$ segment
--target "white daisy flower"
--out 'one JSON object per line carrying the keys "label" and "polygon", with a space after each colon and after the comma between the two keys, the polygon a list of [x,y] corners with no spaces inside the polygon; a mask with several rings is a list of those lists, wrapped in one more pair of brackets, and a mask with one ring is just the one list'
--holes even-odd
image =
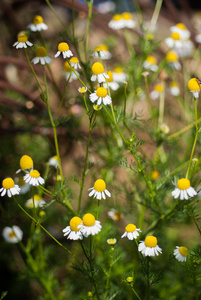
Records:
{"label": "white daisy flower", "polygon": [[96,58],[99,58],[103,60],[107,60],[111,58],[112,55],[111,54],[109,51],[107,46],[105,45],[101,45],[97,46],[94,50],[94,52],[90,55]]}
{"label": "white daisy flower", "polygon": [[112,239],[107,239],[107,243],[112,246],[116,244],[117,240],[114,238],[110,238]]}
{"label": "white daisy flower", "polygon": [[45,48],[43,47],[37,47],[35,54],[36,56],[31,62],[35,64],[39,63],[39,61],[42,65],[49,64],[53,61],[52,60],[48,55],[47,57],[47,52]]}
{"label": "white daisy flower", "polygon": [[201,33],[200,33],[196,35],[195,38],[195,39],[197,43],[201,43]]}
{"label": "white daisy flower", "polygon": [[87,92],[87,87],[79,87],[78,90],[81,94],[83,94]]}
{"label": "white daisy flower", "polygon": [[186,41],[182,41],[182,46],[180,47],[176,47],[174,48],[181,59],[182,58],[183,58],[191,56],[193,51],[194,45],[192,41],[190,40],[184,40]]}
{"label": "white daisy flower", "polygon": [[23,180],[23,176],[18,177],[14,178],[15,183],[20,187],[20,194],[26,194],[29,190],[30,192],[30,188],[31,188],[29,184],[25,183],[24,178]]}
{"label": "white daisy flower", "polygon": [[160,84],[156,84],[154,87],[153,91],[150,93],[150,98],[153,100],[155,100],[159,98],[161,93],[163,92],[163,86]]}
{"label": "white daisy flower", "polygon": [[28,199],[25,204],[25,205],[27,208],[31,208],[31,210],[34,206],[36,208],[39,207],[43,207],[46,203],[42,198],[40,195],[36,194],[34,194],[33,198]]}
{"label": "white daisy flower", "polygon": [[77,57],[72,57],[69,61],[69,62],[72,68],[73,67],[74,69],[81,68],[80,63],[79,65],[79,61]]}
{"label": "white daisy flower", "polygon": [[98,234],[101,230],[102,226],[101,227],[100,221],[94,219],[96,218],[92,215],[93,214],[88,213],[83,216],[83,221],[81,229],[83,236],[88,237],[90,235],[94,235]]}
{"label": "white daisy flower", "polygon": [[110,71],[108,71],[107,74],[109,77],[107,80],[107,82],[103,83],[103,87],[107,89],[108,87],[115,91],[119,88],[119,84],[117,82],[113,81],[113,73]]}
{"label": "white daisy flower", "polygon": [[66,60],[63,67],[63,74],[65,77],[67,81],[68,79],[70,83],[71,82],[78,79],[77,76],[79,76],[79,74],[75,69],[74,72],[73,72],[72,68]]}
{"label": "white daisy flower", "polygon": [[178,84],[175,82],[170,82],[169,88],[171,95],[175,96],[179,96],[180,94],[180,90]]}
{"label": "white daisy flower", "polygon": [[188,87],[189,93],[190,91],[195,99],[199,98],[199,95],[201,87],[200,81],[196,78],[193,78],[189,80],[188,85]]}
{"label": "white daisy flower", "polygon": [[20,169],[15,172],[17,173],[21,172],[20,171],[33,170],[33,161],[31,157],[27,155],[23,155],[20,160]]}
{"label": "white daisy flower", "polygon": [[109,197],[111,197],[111,193],[106,189],[106,184],[104,180],[100,179],[99,179],[95,181],[94,185],[95,186],[87,190],[89,190],[90,191],[89,196],[90,197],[92,196],[97,199],[100,200],[103,198],[104,199],[106,199],[106,194]]}
{"label": "white daisy flower", "polygon": [[13,47],[16,47],[16,49],[21,48],[27,48],[27,46],[31,46],[30,47],[34,45],[32,43],[28,41],[28,38],[26,34],[24,34],[20,35],[22,34],[18,35],[18,41],[13,44]]}
{"label": "white daisy flower", "polygon": [[11,227],[6,226],[3,230],[2,233],[3,237],[5,240],[6,241],[10,243],[17,243],[22,240],[23,236],[23,232],[22,231],[18,226],[14,225]]}
{"label": "white daisy flower", "polygon": [[55,56],[56,59],[62,52],[62,54],[64,59],[69,58],[72,56],[73,56],[73,54],[69,48],[69,45],[65,42],[61,42],[63,43],[59,43],[58,47],[58,51]]}
{"label": "white daisy flower", "polygon": [[145,241],[140,241],[138,248],[138,251],[142,253],[143,255],[148,256],[158,256],[160,252],[161,253],[162,253],[162,249],[157,245],[157,238],[153,236],[147,236],[145,239]]}
{"label": "white daisy flower", "polygon": [[31,184],[29,185],[37,186],[41,185],[45,183],[45,180],[41,177],[39,172],[37,170],[33,170],[31,171],[24,176],[23,178],[25,182]]}
{"label": "white daisy flower", "polygon": [[123,28],[135,28],[136,26],[136,22],[132,19],[132,15],[130,13],[126,12],[122,13],[121,15],[123,23]]}
{"label": "white daisy flower", "polygon": [[143,64],[143,67],[147,70],[152,70],[150,71],[157,72],[158,70],[157,60],[153,55],[152,57],[151,55],[147,57]]}
{"label": "white daisy flower", "polygon": [[108,24],[109,27],[115,30],[121,29],[124,28],[124,21],[121,15],[119,14],[115,14],[112,18]]}
{"label": "white daisy flower", "polygon": [[91,77],[91,81],[96,81],[96,79],[99,83],[106,82],[106,78],[110,78],[109,77],[104,71],[104,68],[102,64],[98,62],[97,62],[92,65],[92,71],[93,75]]}
{"label": "white daisy flower", "polygon": [[113,80],[116,82],[123,82],[127,80],[128,79],[128,75],[125,73],[124,73],[122,68],[118,67],[114,68],[114,69],[112,73],[113,73]]}
{"label": "white daisy flower", "polygon": [[59,166],[59,164],[57,155],[56,155],[52,157],[51,157],[48,162],[50,166],[52,166],[56,168],[60,167]]}
{"label": "white daisy flower", "polygon": [[70,225],[63,229],[64,236],[67,236],[67,239],[74,240],[82,240],[83,238],[83,236],[81,232],[82,224],[82,219],[76,216],[70,220]]}
{"label": "white daisy flower", "polygon": [[108,95],[107,90],[106,88],[102,87],[98,87],[96,91],[93,92],[95,93],[90,94],[89,97],[91,102],[94,103],[96,101],[97,101],[97,105],[99,105],[99,106],[103,103],[104,105],[108,105],[112,103],[111,97]]}
{"label": "white daisy flower", "polygon": [[11,196],[18,195],[20,192],[20,187],[16,184],[15,183],[13,179],[11,178],[7,178],[2,181],[2,186],[3,186],[0,190],[1,195],[2,197],[6,195],[7,192],[8,197],[13,197]]}
{"label": "white daisy flower", "polygon": [[128,224],[125,228],[125,233],[120,237],[122,238],[126,237],[130,240],[137,239],[138,235],[139,237],[139,232],[140,232],[142,231],[138,228],[136,228],[136,225],[132,224]]}
{"label": "white daisy flower", "polygon": [[162,123],[160,127],[161,131],[165,134],[168,134],[170,130],[169,126],[167,124],[163,123]]}
{"label": "white daisy flower", "polygon": [[173,32],[170,37],[166,38],[165,41],[166,45],[170,48],[174,48],[172,47],[178,48],[182,47],[182,40],[180,40],[180,34],[177,32]]}
{"label": "white daisy flower", "polygon": [[189,39],[191,34],[190,33],[190,32],[183,23],[179,23],[175,25],[171,27],[170,26],[170,31],[174,33],[179,33],[180,37],[182,40],[186,40]]}
{"label": "white daisy flower", "polygon": [[37,32],[35,31],[47,30],[48,28],[48,27],[44,22],[42,17],[38,15],[37,14],[34,18],[32,23],[27,26],[27,27],[30,31]]}
{"label": "white daisy flower", "polygon": [[166,60],[169,66],[176,69],[176,70],[180,71],[181,69],[181,63],[180,65],[178,54],[174,51],[169,51],[166,55]]}
{"label": "white daisy flower", "polygon": [[171,193],[172,195],[175,199],[180,198],[180,200],[187,200],[191,197],[193,197],[198,194],[197,193],[194,188],[193,189],[190,185],[190,180],[186,178],[182,178],[177,181],[177,186]]}
{"label": "white daisy flower", "polygon": [[118,220],[122,219],[123,216],[122,213],[121,213],[116,210],[112,208],[112,210],[111,208],[108,212],[108,216],[114,221],[120,221]]}
{"label": "white daisy flower", "polygon": [[186,247],[182,247],[176,246],[176,249],[174,249],[173,253],[175,257],[178,261],[185,262],[186,262],[187,257],[188,253],[188,249]]}

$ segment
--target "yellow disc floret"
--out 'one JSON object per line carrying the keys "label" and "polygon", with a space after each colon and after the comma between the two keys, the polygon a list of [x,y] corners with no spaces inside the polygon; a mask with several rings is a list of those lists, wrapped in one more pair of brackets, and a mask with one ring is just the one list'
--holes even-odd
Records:
{"label": "yellow disc floret", "polygon": [[34,201],[39,201],[43,198],[39,195],[37,194],[34,194]]}
{"label": "yellow disc floret", "polygon": [[30,156],[26,155],[23,155],[20,160],[20,166],[22,170],[30,169],[33,168],[33,161]]}
{"label": "yellow disc floret", "polygon": [[35,53],[36,57],[46,57],[47,56],[47,52],[45,48],[43,47],[37,47],[37,48]]}
{"label": "yellow disc floret", "polygon": [[129,232],[134,232],[136,230],[136,226],[133,224],[128,224],[125,228],[126,231]]}
{"label": "yellow disc floret", "polygon": [[188,254],[188,249],[185,247],[179,247],[179,249],[178,249],[181,255],[183,256],[187,256]]}
{"label": "yellow disc floret", "polygon": [[69,49],[69,47],[67,43],[63,42],[61,43],[59,43],[58,47],[58,51],[63,52],[70,50]]}
{"label": "yellow disc floret", "polygon": [[35,178],[39,178],[40,177],[40,173],[36,170],[34,170],[29,173],[31,177]]}
{"label": "yellow disc floret", "polygon": [[151,64],[157,64],[157,62],[156,58],[152,56],[148,56],[146,59],[146,61],[150,63]]}
{"label": "yellow disc floret", "polygon": [[112,19],[115,21],[118,21],[122,19],[122,16],[119,14],[115,14]]}
{"label": "yellow disc floret", "polygon": [[116,239],[110,239],[106,242],[110,245],[112,245],[116,244]]}
{"label": "yellow disc floret", "polygon": [[12,238],[16,237],[15,233],[13,232],[15,231],[11,231],[9,234],[9,237]]}
{"label": "yellow disc floret", "polygon": [[95,218],[92,214],[88,213],[84,215],[83,218],[83,224],[86,226],[93,226],[95,223]]}
{"label": "yellow disc floret", "polygon": [[14,187],[15,185],[14,180],[11,178],[7,178],[3,180],[2,184],[3,188],[8,190],[9,189]]}
{"label": "yellow disc floret", "polygon": [[174,40],[179,40],[180,38],[180,34],[176,32],[174,32],[171,34],[171,38]]}
{"label": "yellow disc floret", "polygon": [[176,26],[177,27],[182,30],[185,30],[186,28],[186,26],[182,23],[177,23]]}
{"label": "yellow disc floret", "polygon": [[183,179],[179,179],[177,183],[177,187],[181,190],[185,190],[189,188],[190,186],[190,181],[186,178],[181,178]]}
{"label": "yellow disc floret", "polygon": [[132,19],[132,15],[130,13],[126,12],[125,12],[121,14],[122,18],[126,20],[131,20]]}
{"label": "yellow disc floret", "polygon": [[178,87],[178,86],[177,82],[172,81],[171,83],[170,81],[170,87]]}
{"label": "yellow disc floret", "polygon": [[156,84],[158,85],[155,85],[154,89],[155,91],[162,92],[163,90],[163,86],[160,84]]}
{"label": "yellow disc floret", "polygon": [[114,72],[117,73],[123,73],[123,69],[119,67],[115,67],[117,68],[114,68]]}
{"label": "yellow disc floret", "polygon": [[159,174],[158,170],[153,170],[152,173],[152,178],[153,180],[157,180],[160,174]]}
{"label": "yellow disc floret", "polygon": [[20,43],[24,43],[28,41],[28,39],[27,35],[23,34],[25,35],[19,35],[18,38],[18,42]]}
{"label": "yellow disc floret", "polygon": [[101,45],[97,46],[94,50],[94,52],[97,51],[108,51],[108,47],[105,45]]}
{"label": "yellow disc floret", "polygon": [[95,181],[94,185],[94,189],[99,192],[103,192],[106,188],[106,184],[104,180],[100,179],[99,179]]}
{"label": "yellow disc floret", "polygon": [[111,71],[108,71],[107,74],[109,77],[107,80],[108,82],[112,82],[113,80],[113,75]]}
{"label": "yellow disc floret", "polygon": [[69,61],[72,63],[79,63],[79,59],[78,61],[77,57],[72,57]]}
{"label": "yellow disc floret", "polygon": [[153,236],[147,236],[145,239],[145,246],[148,247],[155,247],[157,244],[157,238]]}
{"label": "yellow disc floret", "polygon": [[70,221],[70,227],[72,231],[79,231],[80,229],[79,227],[78,229],[78,224],[79,226],[82,222],[81,218],[77,217],[73,217]]}
{"label": "yellow disc floret", "polygon": [[36,15],[33,20],[33,24],[36,25],[43,23],[43,18],[41,16],[37,15]]}
{"label": "yellow disc floret", "polygon": [[63,67],[65,72],[71,72],[72,69],[67,61],[65,62]]}
{"label": "yellow disc floret", "polygon": [[93,74],[97,75],[100,74],[104,73],[104,68],[102,64],[98,62],[94,63],[92,66],[92,70]]}
{"label": "yellow disc floret", "polygon": [[199,91],[200,91],[200,87],[201,87],[199,82],[197,78],[192,78],[188,83],[188,89],[190,92]]}
{"label": "yellow disc floret", "polygon": [[177,52],[171,51],[169,52],[168,52],[166,56],[166,60],[169,62],[173,62],[178,61],[178,55],[175,53]]}
{"label": "yellow disc floret", "polygon": [[103,97],[102,98],[106,97],[107,93],[107,89],[102,87],[98,87],[96,91],[96,95],[99,97]]}

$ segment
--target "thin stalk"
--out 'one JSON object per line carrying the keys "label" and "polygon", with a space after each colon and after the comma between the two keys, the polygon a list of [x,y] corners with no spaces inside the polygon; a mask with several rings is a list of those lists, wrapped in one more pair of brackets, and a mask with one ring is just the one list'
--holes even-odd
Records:
{"label": "thin stalk", "polygon": [[160,94],[159,111],[158,127],[158,129],[160,129],[163,122],[164,111],[165,97],[165,83],[162,79],[161,85],[162,89],[162,92]]}
{"label": "thin stalk", "polygon": [[148,294],[147,299],[149,300],[150,298],[150,259],[151,258],[147,257],[147,266],[148,264],[147,269],[147,292]]}
{"label": "thin stalk", "polygon": [[141,299],[133,287],[132,285],[131,288],[136,297],[140,300],[141,300]]}
{"label": "thin stalk", "polygon": [[[183,128],[175,133],[167,137],[167,140],[171,140],[179,136],[195,126],[195,122],[192,122],[192,123]],[[198,120],[197,118],[197,123],[198,125],[201,121],[201,116]]]}
{"label": "thin stalk", "polygon": [[88,17],[87,26],[85,40],[85,61],[87,61],[88,47],[88,43],[89,33],[90,25],[92,18],[92,14],[93,2],[95,1],[91,0],[90,1],[88,4]]}
{"label": "thin stalk", "polygon": [[146,76],[144,76],[145,85],[146,93],[146,99],[149,110],[149,112],[153,122],[154,122],[153,116],[153,112],[150,98],[149,90],[148,77]]}
{"label": "thin stalk", "polygon": [[161,8],[163,0],[157,0],[155,7],[155,8],[150,24],[149,29],[149,33],[151,33],[151,35],[154,31],[156,26],[157,21]]}
{"label": "thin stalk", "polygon": [[111,272],[113,263],[114,247],[112,246],[110,250],[110,260],[109,269],[107,275],[107,281],[105,286],[105,290],[104,299],[105,300],[107,299],[108,292],[110,283]]}
{"label": "thin stalk", "polygon": [[62,96],[60,104],[58,110],[56,118],[56,122],[57,121],[60,113],[61,108],[63,104],[64,99],[66,91],[67,88],[71,77],[71,73],[65,85],[64,91]]}

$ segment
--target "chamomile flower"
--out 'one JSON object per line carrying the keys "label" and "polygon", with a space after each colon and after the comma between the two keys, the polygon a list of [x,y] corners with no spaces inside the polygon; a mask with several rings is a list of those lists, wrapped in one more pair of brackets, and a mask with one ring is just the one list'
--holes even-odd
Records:
{"label": "chamomile flower", "polygon": [[109,51],[108,47],[105,45],[100,45],[96,47],[91,55],[92,56],[96,58],[99,58],[103,60],[107,60],[111,58],[112,55],[111,54]]}
{"label": "chamomile flower", "polygon": [[176,48],[182,47],[182,41],[180,39],[180,34],[177,32],[172,32],[171,36],[165,39],[165,42],[168,47],[171,48],[175,47]]}
{"label": "chamomile flower", "polygon": [[145,69],[150,70],[154,72],[158,71],[157,59],[153,56],[148,56],[145,61],[144,60],[143,66]]}
{"label": "chamomile flower", "polygon": [[29,30],[34,32],[43,30],[47,30],[48,28],[48,27],[44,22],[42,16],[38,15],[36,15],[33,20],[32,23],[27,26],[27,27]]}
{"label": "chamomile flower", "polygon": [[135,28],[136,24],[136,22],[132,19],[132,15],[130,13],[126,12],[122,13],[121,15],[123,23],[123,28]]}
{"label": "chamomile flower", "polygon": [[51,157],[48,162],[50,166],[52,166],[56,168],[60,167],[59,166],[59,164],[57,155],[56,155],[52,157]]}
{"label": "chamomile flower", "polygon": [[116,90],[119,88],[119,84],[117,82],[113,81],[113,73],[110,71],[108,71],[107,74],[109,77],[107,80],[107,82],[103,83],[103,87],[105,88],[109,88],[108,87],[115,91]]}
{"label": "chamomile flower", "polygon": [[83,236],[81,232],[82,224],[82,219],[76,216],[70,220],[70,225],[63,229],[64,236],[67,236],[67,239],[74,240],[82,240],[83,238]]}
{"label": "chamomile flower", "polygon": [[109,27],[115,30],[121,29],[124,28],[124,21],[122,17],[123,16],[119,14],[115,14],[112,18],[108,24]]}
{"label": "chamomile flower", "polygon": [[180,65],[178,54],[174,51],[169,51],[166,55],[166,60],[169,66],[173,68],[174,68],[179,71],[180,69],[181,71],[181,63]]}
{"label": "chamomile flower", "polygon": [[145,241],[140,241],[138,248],[138,251],[142,253],[143,255],[148,256],[158,256],[160,252],[161,253],[162,253],[162,249],[157,245],[157,238],[154,236],[147,236],[145,239]]}
{"label": "chamomile flower", "polygon": [[195,39],[197,43],[201,43],[201,33],[200,33],[196,35],[195,38]]}
{"label": "chamomile flower", "polygon": [[15,183],[20,187],[20,194],[26,194],[30,189],[31,188],[29,184],[25,183],[24,178],[23,180],[23,176],[18,177],[14,178]]}
{"label": "chamomile flower", "polygon": [[171,193],[172,195],[175,199],[180,198],[180,200],[187,200],[191,197],[193,197],[198,194],[197,193],[193,187],[191,187],[190,182],[190,180],[186,178],[182,178],[177,181],[177,186]]}
{"label": "chamomile flower", "polygon": [[182,247],[176,246],[176,249],[174,249],[173,253],[175,257],[178,261],[185,262],[186,262],[187,257],[188,253],[188,249],[186,247]]}
{"label": "chamomile flower", "polygon": [[112,246],[116,244],[117,240],[114,238],[109,238],[111,239],[107,239],[107,243]]}
{"label": "chamomile flower", "polygon": [[6,226],[3,230],[2,232],[3,238],[4,238],[6,242],[13,243],[17,243],[22,240],[23,236],[23,232],[22,231],[18,226],[14,225],[11,227]]}
{"label": "chamomile flower", "polygon": [[7,178],[2,181],[2,189],[1,187],[0,192],[2,197],[6,195],[7,193],[8,197],[11,197],[20,193],[20,187],[16,184],[15,183],[13,179],[11,178]]}
{"label": "chamomile flower", "polygon": [[39,207],[43,207],[46,203],[42,198],[40,195],[36,194],[34,194],[33,198],[28,199],[25,204],[25,205],[27,208],[31,208],[31,210],[34,206],[36,208]]}
{"label": "chamomile flower", "polygon": [[126,73],[124,73],[122,68],[118,67],[114,68],[114,69],[112,73],[113,73],[113,80],[116,82],[122,82],[127,80],[128,76]]}
{"label": "chamomile flower", "polygon": [[177,23],[177,24],[171,27],[170,26],[170,31],[174,33],[179,33],[180,37],[182,40],[186,40],[189,39],[191,34],[190,33],[190,32],[183,23]]}
{"label": "chamomile flower", "polygon": [[47,52],[45,48],[43,47],[37,47],[35,54],[36,56],[31,62],[35,64],[39,63],[39,61],[42,65],[49,64],[53,61],[52,60],[47,54]]}
{"label": "chamomile flower", "polygon": [[23,155],[20,160],[20,169],[15,172],[18,173],[21,171],[25,171],[34,169],[33,168],[33,161],[31,157],[27,155]]}
{"label": "chamomile flower", "polygon": [[114,221],[118,221],[123,218],[123,214],[112,208],[112,210],[111,208],[108,212],[108,216]]}
{"label": "chamomile flower", "polygon": [[151,176],[153,180],[157,180],[159,178],[160,174],[158,170],[153,170]]}
{"label": "chamomile flower", "polygon": [[102,227],[100,221],[94,219],[96,218],[92,215],[93,214],[88,213],[83,216],[83,220],[82,224],[81,231],[83,235],[83,236],[88,237],[90,235],[94,235],[98,234],[101,230]]}
{"label": "chamomile flower", "polygon": [[171,81],[173,82],[170,82],[169,88],[171,95],[175,96],[179,96],[180,95],[180,91],[179,86],[177,83],[178,82]]}
{"label": "chamomile flower", "polygon": [[94,92],[89,95],[90,100],[93,104],[96,100],[97,101],[97,105],[99,105],[99,106],[103,103],[104,105],[108,105],[112,103],[111,97],[109,96],[106,88],[102,87],[98,87]]}
{"label": "chamomile flower", "polygon": [[65,77],[67,81],[68,79],[70,83],[71,82],[75,80],[77,80],[77,76],[79,76],[79,74],[75,69],[74,72],[73,72],[72,68],[66,60],[63,66],[63,74]]}
{"label": "chamomile flower", "polygon": [[189,80],[188,85],[188,89],[192,94],[195,99],[199,98],[199,95],[201,87],[199,80],[197,78],[193,78]]}
{"label": "chamomile flower", "polygon": [[80,63],[79,65],[79,61],[77,57],[72,57],[69,61],[69,62],[72,68],[73,67],[74,69],[81,68]]}
{"label": "chamomile flower", "polygon": [[41,185],[45,183],[45,180],[41,177],[39,172],[37,170],[33,170],[29,172],[23,177],[23,178],[25,182],[31,184],[29,185],[37,186]]}
{"label": "chamomile flower", "polygon": [[154,87],[153,91],[150,93],[150,98],[153,100],[155,100],[159,98],[161,93],[163,92],[163,86],[160,84],[156,84]]}
{"label": "chamomile flower", "polygon": [[87,88],[85,87],[79,87],[78,90],[81,94],[83,94],[87,92]]}
{"label": "chamomile flower", "polygon": [[32,43],[28,41],[28,37],[25,33],[23,34],[19,34],[18,37],[18,41],[13,44],[13,47],[16,47],[16,49],[21,48],[27,48],[28,45],[30,47],[34,45]]}
{"label": "chamomile flower", "polygon": [[96,180],[93,187],[87,190],[89,190],[90,191],[89,196],[90,197],[92,196],[97,199],[100,200],[103,198],[104,199],[106,199],[106,194],[109,197],[111,197],[111,193],[106,189],[106,184],[104,180],[100,179]]}
{"label": "chamomile flower", "polygon": [[160,127],[161,131],[165,134],[168,134],[170,130],[169,126],[167,124],[163,123],[162,123]]}
{"label": "chamomile flower", "polygon": [[69,58],[72,56],[73,56],[73,54],[69,48],[69,46],[66,42],[63,42],[59,43],[58,47],[58,51],[55,56],[56,59],[60,54],[62,54],[64,59]]}
{"label": "chamomile flower", "polygon": [[124,234],[120,237],[122,238],[126,237],[130,240],[137,239],[138,235],[139,237],[139,232],[141,232],[141,230],[140,229],[136,227],[137,226],[133,224],[129,224],[125,227],[125,231]]}
{"label": "chamomile flower", "polygon": [[91,81],[96,81],[96,80],[100,83],[105,82],[107,77],[108,78],[110,77],[104,72],[104,68],[102,64],[98,62],[97,62],[92,65],[92,71],[93,75],[91,77]]}

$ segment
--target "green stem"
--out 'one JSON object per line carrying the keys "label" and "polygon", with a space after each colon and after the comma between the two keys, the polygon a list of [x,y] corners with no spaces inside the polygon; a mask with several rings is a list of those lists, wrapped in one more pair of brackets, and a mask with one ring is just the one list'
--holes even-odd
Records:
{"label": "green stem", "polygon": [[95,1],[91,0],[90,1],[88,4],[88,17],[87,26],[85,40],[85,61],[87,61],[88,49],[88,41],[89,33],[90,25],[92,18],[92,14],[93,2]]}
{"label": "green stem", "polygon": [[136,297],[140,300],[141,300],[141,299],[133,287],[133,285],[131,288]]}
{"label": "green stem", "polygon": [[[167,140],[171,140],[175,138],[184,133],[195,126],[195,124],[193,121],[192,123],[185,127],[173,134],[167,137]],[[198,125],[201,121],[201,118],[197,119],[197,123]]]}
{"label": "green stem", "polygon": [[62,96],[60,104],[58,110],[56,118],[56,122],[57,121],[60,113],[61,108],[63,104],[64,99],[66,91],[67,88],[71,77],[71,75],[70,75],[65,85],[64,91]]}
{"label": "green stem", "polygon": [[108,290],[109,290],[110,280],[112,267],[113,263],[114,247],[111,247],[110,252],[110,260],[109,269],[107,275],[107,280],[105,288],[104,300],[108,299],[107,298]]}
{"label": "green stem", "polygon": [[150,23],[149,30],[148,29],[149,33],[153,34],[154,31],[156,26],[157,20],[159,15],[163,0],[157,0],[155,7],[155,9]]}
{"label": "green stem", "polygon": [[147,257],[147,291],[148,295],[147,299],[149,300],[150,298],[150,259],[151,258]]}

